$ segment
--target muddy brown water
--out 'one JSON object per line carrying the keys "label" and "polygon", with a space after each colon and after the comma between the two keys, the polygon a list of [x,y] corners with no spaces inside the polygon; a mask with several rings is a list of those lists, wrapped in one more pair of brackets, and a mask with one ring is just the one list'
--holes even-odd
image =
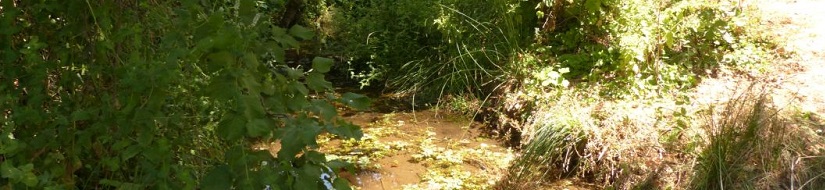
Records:
{"label": "muddy brown water", "polygon": [[[381,137],[377,140],[386,142],[399,141],[412,141],[416,139],[426,138],[429,132],[435,136],[434,144],[439,147],[466,148],[475,149],[483,144],[492,145],[495,151],[506,152],[501,143],[488,137],[482,133],[480,124],[456,115],[431,109],[414,112],[410,111],[406,112],[390,113],[393,117],[386,117],[387,113],[373,112],[367,112],[348,114],[345,119],[360,126],[365,130],[376,126],[371,124],[378,122],[386,118],[397,124],[397,128],[400,133]],[[421,176],[427,171],[427,167],[421,163],[415,162],[412,155],[416,153],[415,147],[381,158],[376,162],[384,167],[377,170],[361,171],[349,178],[354,184],[362,189],[402,189],[404,185],[416,184],[422,182]],[[466,171],[474,172],[488,168],[475,164],[465,163],[461,168]]]}

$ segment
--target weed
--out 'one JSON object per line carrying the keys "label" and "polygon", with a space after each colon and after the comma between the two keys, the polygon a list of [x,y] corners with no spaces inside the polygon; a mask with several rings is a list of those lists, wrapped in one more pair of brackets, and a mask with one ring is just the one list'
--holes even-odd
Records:
{"label": "weed", "polygon": [[821,142],[807,140],[813,137],[806,128],[800,128],[795,123],[781,115],[778,109],[772,106],[770,102],[769,91],[761,92],[756,88],[747,90],[742,94],[728,102],[720,111],[711,109],[712,113],[707,120],[708,141],[698,158],[696,173],[691,180],[690,188],[699,189],[817,189],[825,187],[825,178],[821,178],[821,174],[825,173],[825,168],[821,166],[823,162]]}

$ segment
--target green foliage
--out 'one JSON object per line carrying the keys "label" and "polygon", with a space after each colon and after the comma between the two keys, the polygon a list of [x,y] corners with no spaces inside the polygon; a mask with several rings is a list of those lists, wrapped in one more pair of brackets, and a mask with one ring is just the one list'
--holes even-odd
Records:
{"label": "green foliage", "polygon": [[588,0],[586,1],[543,1],[538,4],[538,15],[543,20],[541,30],[537,37],[536,54],[551,54],[546,59],[558,68],[569,68],[570,72],[563,76],[568,79],[576,79],[619,87],[613,89],[635,96],[645,96],[650,92],[657,92],[690,87],[697,83],[696,76],[713,73],[721,67],[728,66],[739,68],[762,62],[767,55],[764,40],[749,36],[746,16],[731,3],[726,1],[714,2],[701,0],[689,1],[659,1],[641,0],[625,1],[603,0]]}
{"label": "green foliage", "polygon": [[[268,7],[276,5],[258,1],[176,2],[168,1],[122,2],[93,0],[41,2],[29,1],[0,1],[0,52],[3,58],[0,73],[0,188],[92,189],[103,188],[146,189],[262,189],[268,186],[278,189],[307,189],[322,188],[328,183],[340,189],[349,188],[345,181],[335,178],[335,171],[348,164],[329,160],[315,150],[317,136],[328,132],[344,138],[361,138],[360,128],[338,118],[333,101],[361,109],[369,107],[369,100],[364,96],[350,93],[338,98],[331,93],[332,85],[323,78],[334,62],[328,58],[315,58],[310,72],[286,65],[285,50],[298,47],[299,41],[314,38],[315,32],[297,25],[288,29],[280,28],[268,18],[274,14]],[[251,149],[259,141],[280,141],[283,147],[274,158],[269,152]]]}
{"label": "green foliage", "polygon": [[375,82],[383,82],[392,89],[426,95],[431,97],[443,94],[478,93],[493,82],[502,80],[503,65],[518,48],[529,43],[532,31],[530,23],[534,22],[535,18],[521,16],[533,10],[526,3],[518,1],[500,0],[491,1],[429,0],[411,0],[391,1],[370,0],[366,1],[336,1],[330,9],[328,19],[333,20],[327,35],[327,49],[335,54],[341,55],[350,62],[350,75],[362,81],[362,86]]}

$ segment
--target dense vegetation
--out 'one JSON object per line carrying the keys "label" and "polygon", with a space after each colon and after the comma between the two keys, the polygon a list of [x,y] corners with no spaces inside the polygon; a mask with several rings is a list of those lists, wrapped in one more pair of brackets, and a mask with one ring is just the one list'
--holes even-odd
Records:
{"label": "dense vegetation", "polygon": [[[330,133],[347,138],[361,138],[358,127],[338,119],[334,101],[363,110],[370,102],[362,95],[349,93],[338,96],[331,94],[331,84],[323,78],[334,62],[330,59],[315,58],[308,69],[286,63],[285,50],[299,47],[301,40],[311,39],[315,34],[298,24],[284,29],[274,22],[274,15],[253,1],[239,1],[206,3],[162,1],[132,2],[90,1],[2,1],[2,44],[3,62],[0,66],[2,122],[0,157],[2,161],[2,183],[5,188],[94,189],[103,188],[154,189],[228,189],[232,186],[244,189],[262,189],[267,186],[283,189],[320,188],[323,183],[341,188],[349,187],[344,180],[334,178],[334,172],[347,165],[343,162],[326,160],[323,155],[312,150],[317,134]],[[253,142],[278,140],[285,147],[274,157],[266,151],[252,149]],[[329,178],[318,178],[325,172]]]}
{"label": "dense vegetation", "polygon": [[[319,135],[331,134],[341,139],[361,139],[361,129],[338,117],[341,109],[366,110],[371,102],[365,95],[334,90],[332,83],[375,88],[414,97],[429,103],[450,102],[456,110],[475,115],[523,153],[496,188],[527,188],[541,182],[573,177],[610,189],[687,188],[694,189],[778,187],[761,184],[782,181],[758,175],[787,169],[774,165],[815,151],[804,149],[804,137],[777,136],[789,119],[777,117],[778,110],[765,103],[765,93],[743,92],[742,99],[723,105],[725,118],[698,124],[697,117],[714,117],[719,110],[690,107],[692,99],[686,93],[704,78],[722,72],[760,72],[775,45],[757,30],[756,21],[739,5],[730,1],[578,0],[482,0],[335,0],[109,1],[40,1],[0,0],[0,173],[0,189],[332,189],[350,189],[350,183],[336,176],[342,170],[354,171],[353,165],[342,160],[331,160],[317,150]],[[668,103],[666,109],[655,108],[655,126],[668,128],[666,132],[651,130],[662,142],[615,148],[613,142],[625,142],[624,134],[610,134],[625,128],[644,130],[647,123],[630,121],[621,102]],[[698,164],[684,167],[696,174],[681,183],[655,178],[667,164],[653,170],[637,169],[644,159],[627,158],[627,149],[642,158],[655,152],[675,160],[697,159]],[[825,179],[817,178],[825,161],[815,161],[796,178],[812,179],[809,188],[825,187]],[[276,154],[256,148],[258,144],[280,143]],[[739,170],[759,162],[766,163],[761,169]],[[462,188],[495,188],[491,186],[467,185]],[[694,129],[707,130],[709,135],[699,135]],[[734,158],[745,156],[753,159],[740,162]],[[476,108],[464,102],[478,101]],[[769,181],[752,180],[761,177]]]}

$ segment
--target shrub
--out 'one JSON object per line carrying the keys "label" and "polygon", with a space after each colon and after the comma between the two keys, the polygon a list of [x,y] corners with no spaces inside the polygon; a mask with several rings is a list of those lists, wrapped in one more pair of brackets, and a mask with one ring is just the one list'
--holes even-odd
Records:
{"label": "shrub", "polygon": [[[330,133],[346,138],[360,138],[358,127],[338,119],[333,102],[364,109],[369,102],[364,96],[348,93],[339,97],[329,94],[332,87],[323,77],[332,65],[332,59],[314,58],[311,70],[305,71],[285,65],[284,49],[297,48],[299,41],[313,38],[313,32],[299,26],[280,28],[267,18],[268,14],[257,10],[263,6],[252,0],[211,2],[135,1],[0,1],[0,51],[3,59],[0,70],[0,187],[10,189],[38,188],[57,189],[89,189],[112,188],[139,189],[262,189],[270,185],[282,189],[322,188],[324,180],[342,189],[349,188],[344,180],[334,178],[336,169],[346,166],[343,162],[329,161],[314,149],[316,135]],[[280,141],[283,147],[274,158],[268,151],[253,150],[251,145],[260,141]],[[320,178],[324,172],[329,178]]]}
{"label": "shrub", "polygon": [[525,3],[505,0],[483,1],[479,2],[454,0],[446,1],[424,0],[379,1],[344,1],[333,6],[331,18],[336,19],[327,45],[331,51],[345,55],[351,66],[353,76],[362,80],[363,85],[372,82],[382,82],[392,89],[432,96],[445,94],[478,93],[488,86],[489,82],[502,80],[505,64],[513,53],[528,43],[532,36],[531,26],[535,19],[532,15],[532,8]]}

